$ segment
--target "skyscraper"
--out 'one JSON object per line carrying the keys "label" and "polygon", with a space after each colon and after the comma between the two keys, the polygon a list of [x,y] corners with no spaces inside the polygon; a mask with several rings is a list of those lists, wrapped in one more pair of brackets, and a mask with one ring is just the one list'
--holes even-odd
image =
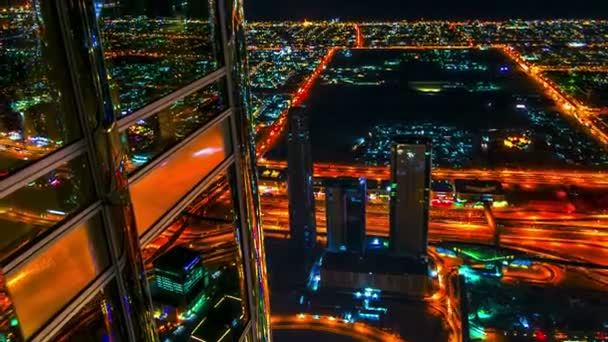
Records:
{"label": "skyscraper", "polygon": [[429,199],[431,176],[431,158],[432,148],[430,139],[416,136],[402,136],[394,139],[391,146],[390,223],[390,240],[389,244],[391,252],[395,254],[409,256],[418,258],[426,256],[428,232],[429,208]]}
{"label": "skyscraper", "polygon": [[[140,0],[119,2],[25,0],[0,4],[7,30],[0,32],[0,41],[12,49],[0,49],[0,70],[12,70],[0,87],[0,258],[0,340],[91,341],[111,340],[140,342],[166,340],[217,340],[219,336],[250,341],[270,339],[265,263],[254,162],[255,155],[247,91],[242,2],[229,0],[181,1],[178,7],[171,1]],[[153,286],[181,297],[176,301],[166,301],[166,296],[150,296]],[[166,315],[165,305],[176,305],[178,315]],[[210,248],[221,239],[222,249]],[[25,119],[13,119],[16,112]],[[171,267],[183,268],[172,274]]]}
{"label": "skyscraper", "polygon": [[290,231],[291,239],[295,246],[305,248],[314,248],[316,241],[315,202],[313,184],[313,165],[311,153],[311,145],[309,128],[309,118],[304,107],[295,107],[290,109],[288,116],[288,170],[287,174],[289,205],[289,213]]}
{"label": "skyscraper", "polygon": [[355,252],[363,252],[365,243],[367,188],[367,183],[365,178],[354,178],[343,177],[335,179],[329,179],[324,182],[325,190],[326,212],[327,240],[327,249],[334,252],[345,250]]}

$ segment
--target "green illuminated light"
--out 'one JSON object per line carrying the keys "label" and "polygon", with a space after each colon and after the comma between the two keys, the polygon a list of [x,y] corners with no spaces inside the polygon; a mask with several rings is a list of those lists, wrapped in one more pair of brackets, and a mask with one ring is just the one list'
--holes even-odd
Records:
{"label": "green illuminated light", "polygon": [[508,206],[508,202],[506,201],[494,201],[492,204],[493,207],[498,208],[506,207]]}
{"label": "green illuminated light", "polygon": [[478,326],[472,323],[470,323],[470,335],[471,339],[485,339],[486,335],[486,334],[483,327]]}
{"label": "green illuminated light", "polygon": [[480,309],[479,311],[478,309],[477,315],[479,318],[480,319],[487,319],[492,317],[492,314],[482,309]]}

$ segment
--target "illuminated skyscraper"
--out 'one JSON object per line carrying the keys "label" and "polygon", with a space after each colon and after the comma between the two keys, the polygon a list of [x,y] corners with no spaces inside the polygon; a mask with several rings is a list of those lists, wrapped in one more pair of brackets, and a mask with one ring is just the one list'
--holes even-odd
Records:
{"label": "illuminated skyscraper", "polygon": [[290,109],[288,120],[288,170],[287,175],[289,203],[289,219],[291,240],[297,247],[308,248],[313,248],[316,243],[315,205],[313,183],[313,165],[311,153],[311,145],[309,127],[309,118],[303,106]]}
{"label": "illuminated skyscraper", "polygon": [[334,252],[345,250],[355,252],[363,252],[365,241],[366,217],[365,213],[367,200],[367,183],[365,178],[345,178],[331,179],[324,182],[325,190],[326,212],[327,240],[327,249]]}
{"label": "illuminated skyscraper", "polygon": [[[21,1],[0,2],[3,26],[0,42],[11,49],[0,49],[0,70],[8,71],[0,81],[0,273],[0,341],[126,341],[201,340],[214,341],[224,337],[231,340],[265,341],[270,339],[265,262],[257,190],[252,124],[248,105],[242,2],[229,0],[169,0],[91,1]],[[164,309],[168,304],[180,309],[170,316]]]}
{"label": "illuminated skyscraper", "polygon": [[316,245],[317,231],[315,219],[315,199],[313,186],[312,163],[312,159],[310,143],[310,127],[308,115],[304,107],[297,107],[289,109],[289,117],[287,143],[287,158],[289,166],[287,173],[287,190],[289,197],[289,231],[292,241],[296,246],[304,248],[312,248]]}
{"label": "illuminated skyscraper", "polygon": [[430,138],[413,136],[396,137],[391,146],[390,225],[390,240],[389,244],[391,252],[395,254],[414,257],[422,257],[426,256],[429,214],[429,199],[431,176],[431,159],[432,148]]}

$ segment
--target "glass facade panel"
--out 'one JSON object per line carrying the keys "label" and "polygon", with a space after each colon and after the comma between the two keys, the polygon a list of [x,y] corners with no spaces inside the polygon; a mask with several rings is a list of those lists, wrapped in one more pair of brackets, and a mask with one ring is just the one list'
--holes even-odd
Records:
{"label": "glass facade panel", "polygon": [[0,199],[0,251],[0,261],[22,246],[29,241],[34,240],[50,228],[56,226],[86,207],[94,201],[94,190],[86,154],[85,154],[63,164],[56,169],[28,184],[22,188]]}
{"label": "glass facade panel", "polygon": [[102,272],[109,266],[109,259],[105,236],[99,218],[95,218],[80,225],[52,244],[6,276],[6,287],[12,299],[19,325],[26,340],[30,337],[45,323],[67,304]]}
{"label": "glass facade panel", "polygon": [[110,77],[110,85],[118,92],[121,116],[127,115],[153,101],[178,89],[208,74],[221,66],[220,32],[218,27],[215,1],[209,0],[160,1],[154,0],[97,1],[101,32],[106,61]]}
{"label": "glass facade panel", "polygon": [[[230,155],[231,150],[228,120],[224,120],[202,133],[162,162],[159,166],[130,185],[130,192],[139,234],[141,235],[164,214]],[[159,197],[159,189],[170,189],[170,191],[163,191]]]}
{"label": "glass facade panel", "polygon": [[246,281],[245,283],[241,245],[241,239],[236,218],[231,177],[232,173],[224,173],[213,182],[201,195],[197,197],[185,211],[143,250],[155,311],[156,323],[161,340],[171,337],[173,341],[237,341],[248,319]]}
{"label": "glass facade panel", "polygon": [[110,282],[65,325],[62,330],[53,340],[55,342],[96,342],[100,341],[117,342],[127,341],[125,329],[125,325],[120,306],[118,289],[115,282]]}
{"label": "glass facade panel", "polygon": [[[258,270],[260,251],[251,241],[261,241],[258,232],[247,226],[258,221],[249,208],[251,190],[236,189],[235,166],[251,161],[233,153],[233,141],[241,145],[239,129],[237,138],[231,135],[241,115],[240,104],[227,104],[227,94],[238,94],[241,89],[227,89],[224,62],[238,63],[233,52],[227,59],[222,48],[234,49],[235,26],[242,24],[242,17],[228,12],[220,23],[219,0],[43,0],[0,0],[0,181],[4,181],[0,209],[0,266],[6,267],[0,271],[0,342],[39,339],[51,341],[166,341],[240,341],[248,322],[263,312],[258,281],[266,276]],[[167,227],[158,225],[160,218],[184,208],[183,203],[191,200],[194,187],[198,193],[203,181],[207,189]],[[222,44],[221,26],[227,24],[231,43]],[[137,111],[142,115],[133,116],[126,128],[119,119]],[[237,174],[249,184],[255,183],[255,174]],[[164,230],[156,237],[149,229],[154,222]],[[147,231],[147,244],[142,252],[139,237]],[[33,165],[29,164],[69,145],[51,157]],[[237,110],[229,117],[220,116],[232,105]],[[221,177],[210,178],[210,173],[221,168]]]}
{"label": "glass facade panel", "polygon": [[66,61],[60,36],[60,30],[53,3],[30,0],[0,2],[0,179],[5,178],[19,169],[79,138],[81,134],[73,101],[73,89],[65,70]]}
{"label": "glass facade panel", "polygon": [[219,81],[191,95],[179,100],[151,117],[144,119],[129,127],[121,135],[122,143],[125,149],[126,161],[126,169],[130,173],[145,165],[154,158],[179,142],[210,121],[227,108],[225,97],[226,91],[223,82]]}

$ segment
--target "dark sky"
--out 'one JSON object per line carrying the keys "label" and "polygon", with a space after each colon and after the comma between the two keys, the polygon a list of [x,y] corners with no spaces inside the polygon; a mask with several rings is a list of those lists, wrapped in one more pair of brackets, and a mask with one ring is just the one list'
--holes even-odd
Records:
{"label": "dark sky", "polygon": [[608,0],[493,0],[342,0],[245,0],[246,17],[250,20],[325,19],[329,19],[338,17],[342,20],[375,20],[418,19],[422,18],[435,19],[462,19],[466,18],[487,19],[523,18],[527,19],[566,18],[608,18]]}

